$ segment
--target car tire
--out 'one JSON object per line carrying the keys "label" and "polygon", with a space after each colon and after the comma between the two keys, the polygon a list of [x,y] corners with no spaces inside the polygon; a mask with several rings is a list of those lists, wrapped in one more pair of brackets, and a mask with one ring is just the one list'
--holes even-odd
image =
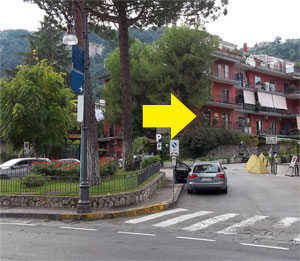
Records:
{"label": "car tire", "polygon": [[187,189],[187,193],[189,194],[193,194],[193,190]]}
{"label": "car tire", "polygon": [[222,191],[223,194],[227,194],[228,192],[228,187],[226,186],[227,187],[223,190]]}

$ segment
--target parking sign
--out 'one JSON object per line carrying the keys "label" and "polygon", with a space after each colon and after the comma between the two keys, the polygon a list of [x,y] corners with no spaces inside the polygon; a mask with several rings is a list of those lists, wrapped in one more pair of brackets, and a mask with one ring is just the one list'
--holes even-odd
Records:
{"label": "parking sign", "polygon": [[179,156],[179,140],[170,140],[170,156]]}

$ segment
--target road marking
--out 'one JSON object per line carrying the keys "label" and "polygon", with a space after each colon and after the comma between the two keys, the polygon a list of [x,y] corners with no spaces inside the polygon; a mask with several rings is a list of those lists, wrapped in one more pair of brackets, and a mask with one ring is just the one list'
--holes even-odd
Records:
{"label": "road marking", "polygon": [[187,209],[177,208],[178,209],[169,210],[153,214],[145,216],[145,217],[138,218],[129,220],[124,222],[124,223],[135,224],[136,224],[147,221],[164,216],[175,213],[185,211],[187,211]]}
{"label": "road marking", "polygon": [[181,215],[181,216],[170,219],[167,220],[153,225],[151,226],[160,227],[165,227],[173,225],[187,220],[190,219],[197,217],[203,216],[214,212],[210,211],[199,211],[201,212],[196,212],[191,214]]}
{"label": "road marking", "polygon": [[251,246],[265,248],[279,249],[282,250],[289,250],[289,248],[279,247],[264,245],[251,244],[245,243],[239,243],[242,245]]}
{"label": "road marking", "polygon": [[61,227],[59,228],[66,229],[78,230],[89,231],[97,231],[97,229],[82,228],[76,227]]}
{"label": "road marking", "polygon": [[35,224],[21,223],[0,223],[0,225],[11,225],[26,226],[37,226]]}
{"label": "road marking", "polygon": [[228,214],[221,215],[211,218],[207,219],[192,225],[188,227],[183,228],[184,230],[191,231],[195,231],[200,230],[217,223],[223,221],[225,221],[229,219],[238,215],[240,214],[230,213],[226,213]]}
{"label": "road marking", "polygon": [[178,236],[175,238],[180,239],[185,239],[192,240],[203,241],[214,242],[217,240],[209,239],[198,238],[186,237],[182,237]]}
{"label": "road marking", "polygon": [[237,229],[243,227],[249,226],[268,217],[269,216],[263,216],[257,215],[242,221],[238,223],[224,229],[220,231],[219,231],[215,233],[226,234],[236,234]]}
{"label": "road marking", "polygon": [[125,232],[119,231],[116,233],[123,234],[135,235],[146,236],[152,236],[153,237],[157,235],[155,234],[151,234],[141,233],[129,232]]}
{"label": "road marking", "polygon": [[273,227],[281,228],[285,228],[290,226],[294,223],[300,220],[300,218],[294,217],[286,217],[282,219],[277,223],[273,225],[275,226]]}

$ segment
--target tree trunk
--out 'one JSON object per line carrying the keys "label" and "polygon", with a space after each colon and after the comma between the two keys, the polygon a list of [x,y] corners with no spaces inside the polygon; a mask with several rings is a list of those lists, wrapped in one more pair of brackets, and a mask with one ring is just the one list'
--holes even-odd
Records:
{"label": "tree trunk", "polygon": [[123,169],[128,170],[134,169],[133,160],[133,152],[132,129],[132,94],[130,78],[130,73],[129,50],[129,41],[128,28],[126,16],[126,2],[121,1],[119,5],[119,38],[120,54],[121,74],[122,96],[122,138],[123,142],[122,146],[123,160]]}
{"label": "tree trunk", "polygon": [[[88,112],[87,113],[88,132],[87,143],[87,176],[89,180],[91,185],[95,185],[98,184],[100,175],[99,170],[99,166],[98,162],[99,158],[98,153],[98,127],[97,122],[95,116],[95,104],[93,100],[92,93],[91,85],[90,68],[89,49],[88,45],[85,50],[88,58],[87,82],[84,84],[87,89],[86,93],[88,102],[87,107]],[[83,41],[83,19],[82,14],[78,5],[74,3],[74,10],[76,29],[76,35],[78,39],[78,44],[82,49],[84,44]],[[81,6],[82,10],[84,5],[82,1],[78,1]]]}

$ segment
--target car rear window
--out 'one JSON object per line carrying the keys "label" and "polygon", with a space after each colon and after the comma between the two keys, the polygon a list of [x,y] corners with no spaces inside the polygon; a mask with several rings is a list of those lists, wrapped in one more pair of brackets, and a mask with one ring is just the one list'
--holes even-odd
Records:
{"label": "car rear window", "polygon": [[218,165],[212,164],[204,164],[202,165],[198,165],[194,166],[194,168],[193,172],[196,173],[215,173],[220,172],[220,167]]}

